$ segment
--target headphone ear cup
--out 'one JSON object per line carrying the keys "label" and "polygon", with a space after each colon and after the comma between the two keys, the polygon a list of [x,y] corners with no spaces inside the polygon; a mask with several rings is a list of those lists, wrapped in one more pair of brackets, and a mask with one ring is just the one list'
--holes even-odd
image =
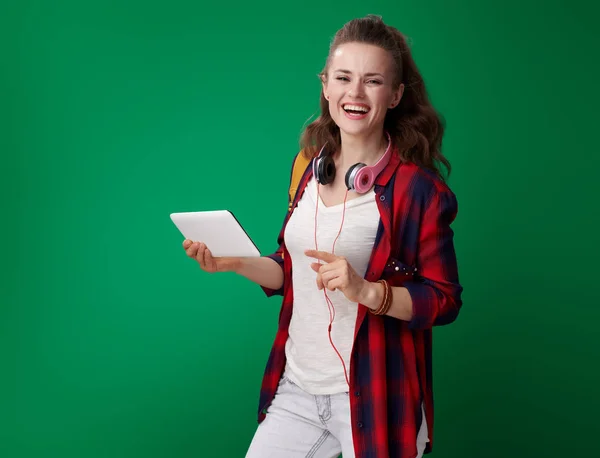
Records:
{"label": "headphone ear cup", "polygon": [[352,191],[355,190],[355,178],[359,170],[365,166],[366,165],[362,163],[358,163],[351,166],[346,173],[345,178],[345,183],[347,188]]}
{"label": "headphone ear cup", "polygon": [[319,181],[318,170],[319,164],[321,160],[321,157],[317,157],[313,159],[312,168],[313,177],[318,183]]}
{"label": "headphone ear cup", "polygon": [[367,192],[372,186],[374,182],[375,178],[374,172],[372,167],[363,167],[355,173],[354,182],[354,186],[357,193],[363,194]]}
{"label": "headphone ear cup", "polygon": [[335,177],[336,171],[334,162],[331,156],[327,155],[318,160],[317,167],[317,175],[316,179],[320,184],[325,185],[329,184],[333,182]]}

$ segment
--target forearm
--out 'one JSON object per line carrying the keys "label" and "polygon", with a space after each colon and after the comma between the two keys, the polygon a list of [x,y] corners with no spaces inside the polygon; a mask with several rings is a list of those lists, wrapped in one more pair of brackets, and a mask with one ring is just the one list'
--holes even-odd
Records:
{"label": "forearm", "polygon": [[253,257],[251,258],[239,258],[232,270],[236,273],[243,276],[257,284],[275,290],[277,290],[282,287],[284,279],[283,270],[277,262],[268,257]]}
{"label": "forearm", "polygon": [[[407,289],[403,287],[391,287],[392,295],[392,301],[389,309],[386,315],[406,321],[410,321],[413,316],[413,306],[411,297]],[[363,297],[360,302],[370,309],[375,310],[380,306],[384,298],[385,288],[382,283],[374,282],[366,282]]]}
{"label": "forearm", "polygon": [[[437,325],[442,325],[450,323],[455,320],[461,305],[460,294],[462,289],[459,285],[455,285],[452,290],[443,292],[439,289],[419,283],[407,283],[405,287],[391,287],[392,301],[389,309],[386,315],[410,322],[410,326],[415,329],[425,329]],[[383,284],[376,282],[367,282],[362,292],[360,303],[373,310],[377,310],[382,303],[385,293]]]}

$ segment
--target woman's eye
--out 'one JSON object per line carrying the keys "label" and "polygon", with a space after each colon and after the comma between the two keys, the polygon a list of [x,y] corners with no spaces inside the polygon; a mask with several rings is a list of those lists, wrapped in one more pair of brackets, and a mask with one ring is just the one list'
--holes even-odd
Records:
{"label": "woman's eye", "polygon": [[[349,78],[345,76],[337,76],[336,79],[337,80],[346,82],[349,81]],[[373,84],[378,85],[382,84],[381,81],[377,80],[369,80],[368,79],[367,84]]]}

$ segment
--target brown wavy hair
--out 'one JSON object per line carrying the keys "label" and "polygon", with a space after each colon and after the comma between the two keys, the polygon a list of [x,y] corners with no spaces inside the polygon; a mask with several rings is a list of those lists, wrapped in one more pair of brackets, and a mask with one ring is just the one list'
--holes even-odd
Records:
{"label": "brown wavy hair", "polygon": [[[340,45],[352,42],[358,42],[377,46],[389,52],[395,63],[396,74],[394,81],[394,89],[403,83],[405,87],[400,103],[394,108],[388,110],[384,123],[384,129],[388,131],[403,161],[412,162],[432,171],[443,180],[440,164],[444,165],[449,176],[451,169],[450,163],[441,152],[441,147],[444,130],[444,120],[433,107],[428,96],[423,79],[415,63],[404,35],[394,27],[385,24],[380,16],[370,15],[363,18],[354,19],[346,23],[335,35],[331,43],[325,66],[319,76],[322,82],[326,81],[332,56]],[[320,99],[320,116],[306,127],[300,138],[300,146],[307,159],[315,156],[323,144],[332,145],[332,151],[339,151],[341,144],[340,130],[331,117],[329,111],[329,103],[321,90]]]}

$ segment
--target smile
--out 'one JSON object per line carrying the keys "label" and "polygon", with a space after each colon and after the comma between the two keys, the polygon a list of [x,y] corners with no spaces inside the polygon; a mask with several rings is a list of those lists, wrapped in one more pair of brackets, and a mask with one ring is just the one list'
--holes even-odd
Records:
{"label": "smile", "polygon": [[347,118],[356,120],[365,118],[370,110],[369,106],[362,104],[357,104],[347,103],[341,106],[345,112]]}

